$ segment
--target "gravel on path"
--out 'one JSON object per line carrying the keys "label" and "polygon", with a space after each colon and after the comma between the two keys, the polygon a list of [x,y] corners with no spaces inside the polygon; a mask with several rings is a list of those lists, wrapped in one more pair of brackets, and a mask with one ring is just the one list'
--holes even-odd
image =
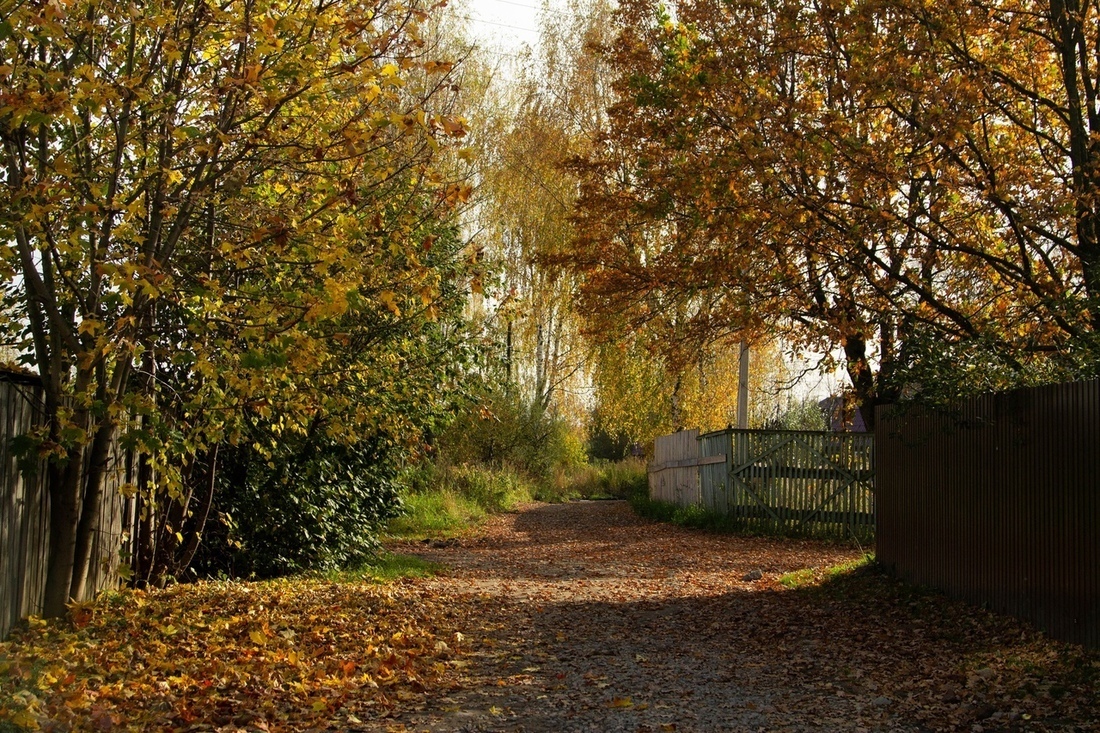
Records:
{"label": "gravel on path", "polygon": [[512,731],[530,733],[684,731],[759,731],[1090,730],[1088,712],[1068,704],[1042,721],[1043,699],[1010,680],[974,669],[1005,635],[1019,635],[1025,650],[1034,650],[1035,633],[935,597],[951,611],[940,623],[909,609],[924,602],[884,598],[883,607],[806,588],[790,590],[778,582],[781,574],[860,560],[864,549],[837,543],[710,534],[639,519],[625,502],[598,501],[532,506],[492,519],[469,537],[442,543],[408,543],[392,547],[445,565],[442,575],[416,582],[451,600],[457,613],[470,619],[461,682],[417,708],[396,711],[382,731]]}

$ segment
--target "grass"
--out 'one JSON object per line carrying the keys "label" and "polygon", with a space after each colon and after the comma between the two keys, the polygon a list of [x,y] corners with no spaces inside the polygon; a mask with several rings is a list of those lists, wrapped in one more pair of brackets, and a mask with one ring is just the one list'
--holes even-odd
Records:
{"label": "grass", "polygon": [[816,573],[814,568],[805,568],[796,571],[785,573],[778,578],[778,582],[786,588],[791,589],[807,586],[815,581],[816,577]]}
{"label": "grass", "polygon": [[[845,540],[850,539],[826,530],[810,531],[792,526],[777,526],[773,521],[750,518],[739,518],[719,513],[698,505],[683,506],[649,498],[648,487],[643,486],[629,497],[632,508],[639,516],[655,521],[671,523],[690,528],[720,533],[748,536],[763,536],[833,540]],[[855,542],[867,541],[872,538],[860,536]]]}
{"label": "grass", "polygon": [[427,463],[409,469],[405,478],[406,488],[402,495],[403,513],[387,524],[386,536],[403,539],[446,538],[462,534],[489,515],[511,511],[519,504],[532,501],[558,502],[581,499],[625,498],[647,487],[645,463],[638,459],[629,459],[618,463],[598,462],[556,469],[551,476],[535,479],[510,466],[492,467],[473,465],[443,466]]}
{"label": "grass", "polygon": [[402,495],[403,513],[388,523],[385,533],[390,537],[410,539],[451,537],[463,533],[489,515],[513,510],[517,504],[533,500],[536,490],[534,483],[513,469],[463,465],[443,467],[428,463],[410,469],[406,477],[406,488]]}
{"label": "grass", "polygon": [[641,459],[631,458],[615,462],[597,461],[578,466],[558,468],[551,477],[539,482],[536,498],[542,501],[557,502],[581,499],[626,499],[641,490],[647,490],[648,482],[645,462]]}
{"label": "grass", "polygon": [[396,553],[381,551],[373,558],[357,568],[352,569],[328,571],[322,574],[325,579],[336,582],[366,582],[387,583],[401,578],[412,577],[429,577],[440,571],[441,566],[418,557]]}
{"label": "grass", "polygon": [[389,522],[386,529],[386,535],[402,538],[447,537],[461,532],[481,520],[488,513],[476,501],[450,489],[442,489],[434,492],[416,493],[406,494],[403,498],[403,513]]}
{"label": "grass", "polygon": [[814,568],[805,568],[783,574],[778,578],[778,582],[785,588],[790,589],[807,588],[825,584],[841,582],[852,577],[860,575],[864,568],[874,568],[874,555],[866,554],[862,558],[834,565],[821,570]]}
{"label": "grass", "polygon": [[648,495],[648,486],[630,495],[630,502],[633,509],[639,516],[656,521],[671,523],[686,527],[725,533],[738,533],[753,534],[744,523],[726,515],[720,514],[697,505],[683,506],[652,499]]}

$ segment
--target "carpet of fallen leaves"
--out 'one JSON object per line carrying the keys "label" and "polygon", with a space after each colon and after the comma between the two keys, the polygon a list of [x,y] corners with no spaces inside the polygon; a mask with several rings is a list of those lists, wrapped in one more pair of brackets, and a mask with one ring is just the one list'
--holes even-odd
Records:
{"label": "carpet of fallen leaves", "polygon": [[[492,519],[472,535],[456,540],[393,547],[442,563],[449,569],[437,577],[380,585],[295,579],[266,583],[205,583],[149,593],[119,593],[77,610],[72,626],[31,622],[0,646],[0,721],[43,730],[314,731],[690,731],[1100,731],[1100,655],[1049,640],[1023,624],[892,581],[870,567],[835,575],[825,569],[861,558],[860,548],[817,542],[713,535],[637,519],[623,502],[582,502],[563,505],[535,505]],[[779,578],[796,570],[800,585],[788,589]]]}
{"label": "carpet of fallen leaves", "polygon": [[337,583],[299,578],[265,583],[198,583],[150,593],[123,592],[77,609],[71,626],[33,620],[0,646],[0,731],[5,720],[23,729],[53,731],[86,730],[104,731],[189,730],[251,731],[374,730],[372,723],[407,701],[423,698],[427,690],[445,689],[463,639],[453,611],[423,589],[401,583],[385,587],[367,583]]}
{"label": "carpet of fallen leaves", "polygon": [[[426,583],[478,621],[468,632],[478,640],[462,687],[395,717],[409,731],[625,731],[1055,731],[1100,730],[1100,655],[1051,641],[1022,623],[892,581],[871,567],[833,576],[826,568],[862,559],[861,548],[817,542],[717,535],[639,520],[622,501],[532,507],[494,520],[476,536],[456,543],[429,543],[418,554],[453,568],[450,574]],[[798,577],[809,582],[792,590],[779,581],[785,574],[801,570]]]}

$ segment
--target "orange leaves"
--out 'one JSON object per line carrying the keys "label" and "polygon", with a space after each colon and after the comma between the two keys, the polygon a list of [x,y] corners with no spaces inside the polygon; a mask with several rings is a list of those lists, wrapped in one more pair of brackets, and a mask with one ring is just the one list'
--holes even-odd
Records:
{"label": "orange leaves", "polygon": [[401,309],[397,303],[397,296],[392,290],[383,290],[378,297],[380,302],[395,316],[400,317],[402,312]]}
{"label": "orange leaves", "polygon": [[424,64],[424,69],[428,74],[445,73],[450,73],[454,68],[454,63],[450,61],[440,61],[430,61]]}
{"label": "orange leaves", "polygon": [[376,718],[399,700],[414,701],[450,674],[455,631],[443,606],[414,589],[331,583],[299,579],[259,584],[204,583],[145,594],[125,593],[96,604],[74,608],[75,631],[35,622],[0,647],[0,717],[33,731],[50,721],[80,729],[127,724],[136,730],[200,724],[217,727],[227,724],[226,709],[251,720],[252,729],[287,731],[326,725],[344,727],[339,721]]}
{"label": "orange leaves", "polygon": [[474,188],[469,184],[463,183],[449,184],[442,192],[442,197],[448,204],[455,205],[466,203],[470,198]]}

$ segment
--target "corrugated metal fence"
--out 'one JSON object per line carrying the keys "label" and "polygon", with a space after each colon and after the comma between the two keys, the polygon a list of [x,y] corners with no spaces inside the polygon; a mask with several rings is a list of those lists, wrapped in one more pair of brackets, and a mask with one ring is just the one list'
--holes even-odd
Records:
{"label": "corrugated metal fence", "polygon": [[876,423],[878,517],[877,560],[907,581],[933,586],[955,596],[1026,619],[1056,637],[1100,649],[1100,380],[1022,390],[972,399],[941,412],[878,408]]}
{"label": "corrugated metal fence", "polygon": [[[752,430],[728,430],[697,436],[697,431],[686,431],[657,439],[654,464],[650,470],[651,498],[686,506],[697,505],[723,516],[748,529],[822,536],[870,538],[874,530],[874,456],[873,435],[865,433]],[[677,471],[675,481],[663,478],[669,471]]]}
{"label": "corrugated metal fence", "polygon": [[[49,524],[49,501],[45,481],[45,468],[41,465],[35,476],[27,477],[20,470],[12,446],[12,438],[25,433],[42,422],[41,391],[35,379],[0,372],[0,639],[4,638],[13,625],[21,618],[41,612],[44,598]],[[95,532],[86,594],[90,598],[103,589],[118,587],[121,582],[117,571],[124,542],[132,533],[134,517],[133,502],[120,494],[119,489],[126,481],[126,462],[116,447],[112,450],[99,525]]]}

